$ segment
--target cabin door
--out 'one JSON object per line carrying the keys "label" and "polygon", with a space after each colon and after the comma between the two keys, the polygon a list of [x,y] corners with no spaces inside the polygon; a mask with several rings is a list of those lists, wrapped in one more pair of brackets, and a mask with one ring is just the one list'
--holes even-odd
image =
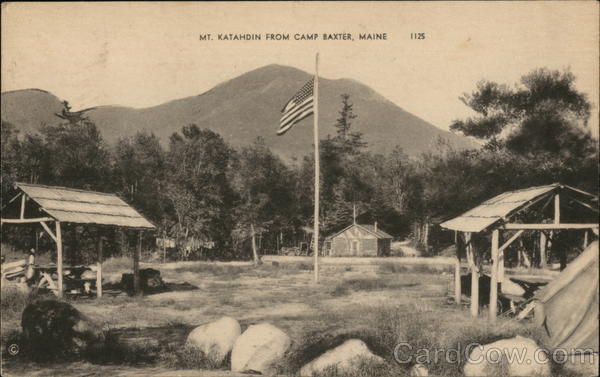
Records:
{"label": "cabin door", "polygon": [[357,240],[352,240],[351,243],[351,247],[352,255],[358,255],[359,247],[359,241]]}

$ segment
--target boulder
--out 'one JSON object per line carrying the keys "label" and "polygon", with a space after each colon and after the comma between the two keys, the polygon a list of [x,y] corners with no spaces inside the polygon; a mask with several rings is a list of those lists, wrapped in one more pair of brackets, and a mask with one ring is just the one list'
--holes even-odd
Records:
{"label": "boulder", "polygon": [[551,367],[549,358],[547,354],[543,349],[539,348],[535,341],[517,335],[516,337],[499,341],[475,348],[471,352],[463,370],[465,376],[494,376],[498,375],[517,376],[547,376],[551,375]]}
{"label": "boulder", "polygon": [[363,361],[370,360],[383,363],[385,361],[380,357],[373,354],[362,340],[356,339],[350,339],[337,347],[328,351],[302,367],[300,370],[300,376],[311,376],[317,373],[326,373],[329,368],[334,368],[339,372],[344,372],[351,373],[354,368]]}
{"label": "boulder", "polygon": [[241,327],[236,319],[229,317],[222,317],[221,319],[195,328],[188,336],[186,342],[186,346],[200,350],[214,365],[221,365],[226,357],[233,348],[235,342],[241,333]]}
{"label": "boulder", "polygon": [[100,349],[104,344],[105,336],[100,326],[99,326],[68,303],[52,300],[46,300],[29,304],[23,312],[21,323],[23,331],[23,340],[32,353],[51,357],[52,356],[80,354]]}
{"label": "boulder", "polygon": [[250,326],[236,341],[233,348],[231,358],[231,370],[238,372],[258,372],[265,374],[272,372],[275,363],[281,360],[291,345],[291,340],[288,335],[276,327],[268,323],[257,324]]}

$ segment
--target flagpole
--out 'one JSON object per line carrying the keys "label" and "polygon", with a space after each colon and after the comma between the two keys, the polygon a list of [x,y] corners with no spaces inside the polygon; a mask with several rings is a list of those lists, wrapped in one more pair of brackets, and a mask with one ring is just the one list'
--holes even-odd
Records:
{"label": "flagpole", "polygon": [[318,264],[319,250],[319,209],[320,187],[320,166],[319,149],[318,114],[319,101],[318,64],[319,53],[316,53],[315,64],[314,91],[314,104],[313,108],[314,132],[315,164],[315,186],[314,191],[315,195],[314,202],[314,226],[313,230],[314,254],[314,280],[317,284],[319,280],[319,268]]}

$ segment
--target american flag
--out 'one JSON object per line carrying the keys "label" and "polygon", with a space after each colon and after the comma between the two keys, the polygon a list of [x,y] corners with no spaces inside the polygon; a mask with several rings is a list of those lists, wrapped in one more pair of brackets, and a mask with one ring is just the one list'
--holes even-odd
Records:
{"label": "american flag", "polygon": [[277,132],[278,135],[282,135],[286,132],[296,123],[307,117],[313,113],[313,101],[314,79],[312,79],[302,87],[287,103],[282,110],[283,114],[280,121],[280,126]]}

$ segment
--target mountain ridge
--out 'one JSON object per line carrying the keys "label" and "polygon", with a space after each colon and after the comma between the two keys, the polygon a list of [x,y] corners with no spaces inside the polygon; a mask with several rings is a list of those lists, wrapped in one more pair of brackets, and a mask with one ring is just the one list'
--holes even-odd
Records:
{"label": "mountain ridge", "polygon": [[[79,110],[95,122],[107,143],[114,144],[119,138],[129,136],[140,130],[154,132],[165,145],[171,134],[180,131],[183,126],[194,123],[203,128],[208,128],[218,133],[233,146],[238,147],[249,144],[258,136],[263,137],[267,145],[286,160],[304,156],[312,150],[312,117],[299,122],[284,136],[276,137],[281,108],[312,75],[296,68],[272,64],[245,73],[232,79],[227,80],[200,94],[176,99],[154,106],[139,108],[117,105],[102,105]],[[474,148],[478,145],[470,139],[442,130],[395,104],[371,88],[355,80],[346,78],[334,79],[319,78],[320,87],[319,114],[320,138],[335,134],[335,123],[341,108],[341,95],[347,93],[358,117],[353,121],[353,130],[362,132],[372,151],[385,154],[399,144],[408,154],[414,155],[428,150],[439,136],[458,149]],[[59,121],[53,115],[62,108],[61,99],[42,89],[26,89],[2,93],[2,120],[12,122],[23,132],[34,132],[41,122]],[[39,98],[42,93],[48,98]]]}

